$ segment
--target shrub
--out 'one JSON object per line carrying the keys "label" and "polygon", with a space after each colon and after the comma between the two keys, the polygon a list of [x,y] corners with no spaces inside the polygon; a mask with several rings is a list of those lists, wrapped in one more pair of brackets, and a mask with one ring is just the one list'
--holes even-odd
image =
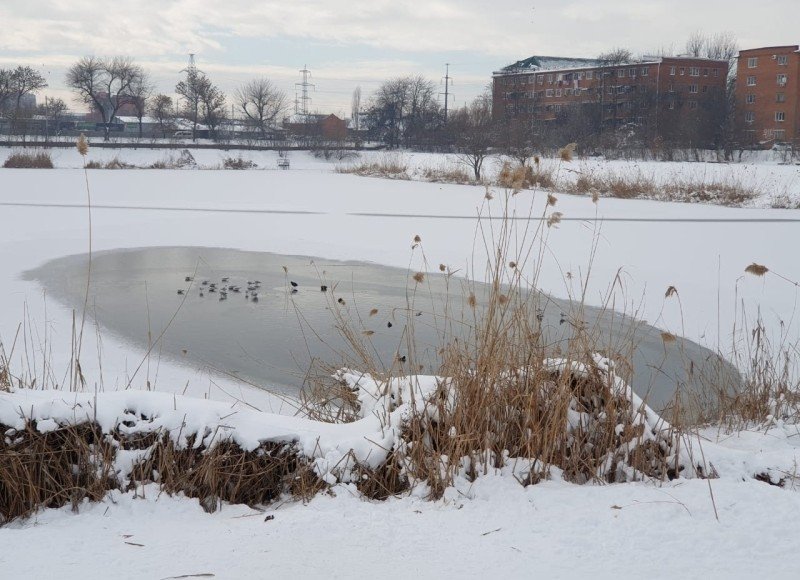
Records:
{"label": "shrub", "polygon": [[445,165],[441,165],[435,168],[431,167],[427,167],[421,170],[421,175],[422,179],[429,182],[440,183],[471,184],[475,183],[474,179],[467,171],[460,167],[456,167]]}
{"label": "shrub", "polygon": [[404,158],[397,155],[384,155],[377,161],[364,161],[357,165],[341,166],[336,168],[336,173],[353,174],[364,176],[406,180],[410,179],[408,172],[408,165]]}
{"label": "shrub", "polygon": [[88,169],[106,169],[110,170],[135,168],[137,166],[122,161],[117,157],[114,158],[105,162],[99,161],[91,161],[87,162],[85,167]]}
{"label": "shrub", "polygon": [[54,166],[50,154],[47,152],[30,153],[26,152],[13,152],[6,160],[3,165],[4,168],[39,168],[52,169]]}
{"label": "shrub", "polygon": [[246,160],[240,156],[235,158],[233,157],[228,157],[223,160],[222,165],[223,169],[236,170],[254,169],[259,166],[254,162],[250,160]]}

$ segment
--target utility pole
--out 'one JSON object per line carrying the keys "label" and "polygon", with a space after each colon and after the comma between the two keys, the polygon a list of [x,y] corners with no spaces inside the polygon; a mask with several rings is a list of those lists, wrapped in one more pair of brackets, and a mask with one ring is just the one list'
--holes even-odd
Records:
{"label": "utility pole", "polygon": [[446,125],[448,118],[449,97],[450,99],[449,87],[452,82],[452,80],[449,74],[449,63],[446,63],[446,74],[444,78],[445,88],[444,93],[439,93],[444,95],[444,121]]}
{"label": "utility pole", "polygon": [[307,117],[309,113],[309,104],[312,98],[308,96],[309,88],[314,89],[315,85],[309,82],[311,76],[311,72],[304,64],[304,68],[299,71],[302,76],[302,81],[294,84],[296,87],[300,87],[301,93],[298,101],[296,97],[295,104],[295,112],[298,114],[303,116],[305,122],[307,122]]}

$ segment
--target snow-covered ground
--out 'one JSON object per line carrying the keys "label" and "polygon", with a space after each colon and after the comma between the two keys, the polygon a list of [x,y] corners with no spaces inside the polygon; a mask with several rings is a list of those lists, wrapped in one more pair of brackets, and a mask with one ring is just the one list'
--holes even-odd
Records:
{"label": "snow-covered ground", "polygon": [[[742,478],[745,466],[761,460],[789,468],[796,459],[800,432],[789,426],[766,435],[747,433],[727,438],[724,444],[740,450],[725,456],[720,479],[711,482],[720,521],[716,521],[707,481],[680,480],[664,485],[577,486],[553,481],[523,489],[513,478],[488,476],[433,503],[411,497],[376,503],[362,501],[345,485],[304,505],[286,503],[258,512],[242,506],[228,506],[207,516],[194,500],[161,496],[151,487],[142,499],[116,493],[100,504],[83,506],[79,514],[50,509],[29,520],[0,529],[0,570],[9,577],[40,577],[57,568],[62,578],[161,578],[191,574],[213,574],[218,578],[257,578],[265,575],[323,577],[472,577],[492,574],[527,578],[534,570],[548,577],[628,577],[646,572],[648,576],[796,577],[800,570],[796,553],[800,494]],[[484,188],[364,178],[332,173],[336,163],[293,152],[291,171],[90,171],[94,250],[148,246],[213,246],[340,259],[365,260],[393,266],[423,268],[421,254],[410,249],[414,235],[420,235],[431,269],[442,263],[463,270],[485,258],[481,250],[473,254],[477,209],[485,203]],[[565,220],[550,231],[540,280],[542,289],[559,296],[579,293],[580,278],[587,273],[594,239],[597,244],[587,301],[601,304],[619,271],[624,288],[615,290],[617,309],[635,310],[652,324],[726,351],[735,321],[760,311],[768,324],[797,340],[797,287],[770,274],[762,278],[743,275],[745,266],[756,261],[794,281],[800,279],[795,249],[800,238],[800,210],[743,209],[612,199],[559,195],[556,207]],[[55,257],[87,251],[86,193],[80,157],[73,150],[54,151],[56,170],[0,170],[0,338],[8,346],[24,321],[35,353],[46,330],[54,368],[66,369],[73,314],[47,299],[19,273]],[[147,371],[157,390],[224,400],[242,398],[264,410],[289,411],[267,394],[196,369],[161,362],[155,357]],[[102,355],[93,331],[84,341],[82,363],[91,385],[110,390],[123,385],[144,354],[112,336],[102,336]],[[654,170],[759,172],[797,188],[797,168],[766,162],[751,166],[659,164]],[[91,150],[91,159],[114,157],[141,165],[164,157],[163,150]],[[544,213],[545,195],[523,192],[512,199],[521,215]],[[200,164],[217,165],[226,153],[205,150],[194,155]],[[249,153],[263,168],[276,168],[275,152]],[[407,154],[414,163],[442,163],[442,158]],[[680,300],[664,298],[667,287],[676,286]],[[487,211],[498,213],[499,191]],[[138,377],[133,386],[141,389],[145,377]]]}

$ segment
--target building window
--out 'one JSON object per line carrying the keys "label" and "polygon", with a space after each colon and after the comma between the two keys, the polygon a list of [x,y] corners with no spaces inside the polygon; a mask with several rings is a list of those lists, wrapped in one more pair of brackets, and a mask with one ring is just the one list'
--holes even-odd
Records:
{"label": "building window", "polygon": [[747,111],[745,114],[745,122],[750,123],[754,123],[755,121],[755,112],[753,111]]}
{"label": "building window", "polygon": [[560,89],[556,89],[555,94],[556,97],[561,97],[562,95],[562,89],[558,88]]}
{"label": "building window", "polygon": [[697,77],[701,76],[700,75],[700,67],[691,67],[690,66],[689,71],[690,76]]}
{"label": "building window", "polygon": [[786,55],[781,55],[777,56],[777,64],[783,66],[789,65],[788,64],[788,56]]}
{"label": "building window", "polygon": [[618,78],[623,78],[625,75],[625,69],[618,69],[617,74]]}
{"label": "building window", "polygon": [[777,84],[780,86],[785,86],[787,82],[787,78],[788,78],[786,74],[778,74],[777,77]]}
{"label": "building window", "polygon": [[587,71],[586,75],[586,79],[589,80],[593,79],[593,71]]}
{"label": "building window", "polygon": [[780,111],[775,113],[775,121],[778,122],[784,122],[785,120],[785,112]]}
{"label": "building window", "polygon": [[674,83],[670,83],[668,87],[668,91],[669,93],[673,93],[675,92],[675,88]]}
{"label": "building window", "polygon": [[698,85],[696,84],[693,84],[689,85],[689,93],[693,94],[697,94],[698,92]]}
{"label": "building window", "polygon": [[538,75],[537,78],[538,84],[541,85],[543,84],[544,80],[544,75]]}
{"label": "building window", "polygon": [[704,77],[708,77],[709,75],[709,70],[708,68],[704,68],[703,71],[703,75]]}
{"label": "building window", "polygon": [[668,104],[668,109],[670,110],[674,110],[675,108],[675,103],[674,101],[670,101]]}
{"label": "building window", "polygon": [[702,91],[703,93],[707,93],[708,91],[708,87],[707,85],[703,85],[702,87]]}
{"label": "building window", "polygon": [[554,93],[553,89],[547,89],[546,92],[546,97],[553,97]]}
{"label": "building window", "polygon": [[756,77],[754,76],[748,76],[747,79],[747,86],[756,86]]}
{"label": "building window", "polygon": [[781,129],[779,130],[773,130],[772,133],[773,138],[778,141],[783,141],[785,138],[785,134],[786,134],[785,130]]}
{"label": "building window", "polygon": [[561,111],[562,110],[562,106],[560,104],[556,104],[554,107],[555,112],[557,113]]}
{"label": "building window", "polygon": [[746,103],[749,104],[754,104],[756,101],[756,95],[754,94],[747,94],[746,97]]}
{"label": "building window", "polygon": [[647,89],[646,85],[640,85],[640,93],[644,94],[645,92],[646,94]]}
{"label": "building window", "polygon": [[786,102],[786,98],[785,93],[777,93],[776,96],[776,102],[778,103],[782,103]]}
{"label": "building window", "polygon": [[676,66],[672,65],[674,66],[670,66],[670,73],[669,71],[670,76],[675,76],[676,74]]}
{"label": "building window", "polygon": [[679,72],[680,76],[684,76],[685,74],[685,67],[680,67]]}
{"label": "building window", "polygon": [[758,64],[758,57],[749,57],[747,60],[747,64],[748,68],[757,68]]}
{"label": "building window", "polygon": [[698,108],[698,102],[695,100],[692,100],[688,101],[689,108],[690,110],[694,110]]}
{"label": "building window", "polygon": [[553,74],[548,74],[547,76],[547,80],[549,84],[552,84],[553,80]]}
{"label": "building window", "polygon": [[714,77],[719,77],[719,70],[718,68],[714,68],[712,71]]}
{"label": "building window", "polygon": [[641,76],[645,77],[648,76],[649,76],[649,67],[642,67],[640,73],[641,71]]}

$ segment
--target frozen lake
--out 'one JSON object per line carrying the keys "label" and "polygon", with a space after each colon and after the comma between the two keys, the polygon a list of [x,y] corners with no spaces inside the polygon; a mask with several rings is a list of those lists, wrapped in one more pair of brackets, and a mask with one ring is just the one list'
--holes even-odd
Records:
{"label": "frozen lake", "polygon": [[[446,336],[443,313],[446,303],[455,320],[468,320],[471,316],[464,302],[463,281],[429,273],[416,292],[407,270],[363,263],[216,248],[184,247],[155,247],[98,252],[93,255],[89,310],[100,326],[141,351],[148,350],[179,364],[209,371],[285,394],[297,394],[306,382],[312,361],[365,368],[357,352],[347,347],[338,328],[347,323],[380,364],[397,372],[437,372],[437,352]],[[655,407],[662,407],[672,399],[677,388],[699,390],[704,373],[716,371],[718,359],[708,350],[686,339],[665,344],[658,329],[614,313],[586,306],[582,320],[599,337],[598,345],[633,361],[633,387]],[[25,279],[39,281],[48,295],[81,313],[86,289],[87,255],[57,258],[23,274]],[[555,347],[565,345],[577,320],[570,302],[539,295],[544,339]],[[413,326],[415,352],[409,353],[407,331]],[[259,281],[257,301],[246,289]],[[479,299],[488,287],[480,284],[474,290]],[[636,346],[631,353],[631,335]]]}

